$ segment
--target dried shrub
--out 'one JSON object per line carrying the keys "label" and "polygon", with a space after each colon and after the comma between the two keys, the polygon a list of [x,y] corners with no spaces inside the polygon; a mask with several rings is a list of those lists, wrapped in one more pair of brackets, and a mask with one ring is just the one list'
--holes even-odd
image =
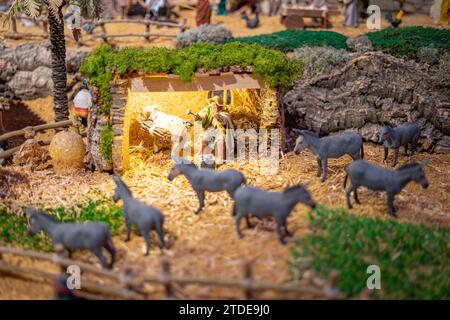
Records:
{"label": "dried shrub", "polygon": [[450,53],[446,53],[442,55],[440,61],[439,59],[438,71],[437,69],[436,80],[438,84],[439,85],[446,86],[450,86],[450,71],[449,73],[450,67]]}
{"label": "dried shrub", "polygon": [[417,57],[419,62],[424,63],[431,65],[437,64],[439,61],[440,55],[440,51],[432,45],[428,46],[419,48],[417,53]]}
{"label": "dried shrub", "polygon": [[324,72],[331,70],[335,66],[347,61],[348,59],[348,54],[345,50],[341,49],[337,49],[332,47],[313,47],[305,46],[300,48],[299,48],[294,51],[294,58],[300,60],[304,63],[305,77],[312,77]]}
{"label": "dried shrub", "polygon": [[176,40],[176,48],[184,48],[194,43],[207,43],[220,44],[226,42],[233,37],[231,31],[222,25],[212,25],[206,24],[194,29],[186,31],[177,35]]}
{"label": "dried shrub", "polygon": [[373,47],[372,43],[369,38],[365,35],[349,38],[347,39],[346,43],[350,50],[357,52],[364,52],[373,51]]}

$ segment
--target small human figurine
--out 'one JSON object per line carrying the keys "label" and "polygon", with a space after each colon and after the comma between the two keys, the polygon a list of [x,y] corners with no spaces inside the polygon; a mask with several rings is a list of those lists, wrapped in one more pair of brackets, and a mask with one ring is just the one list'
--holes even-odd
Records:
{"label": "small human figurine", "polygon": [[228,11],[226,7],[227,0],[220,0],[218,4],[217,11],[217,15],[228,15]]}
{"label": "small human figurine", "polygon": [[216,95],[206,101],[209,103],[204,108],[194,115],[196,121],[201,121],[203,130],[201,138],[202,147],[201,148],[201,156],[208,156],[207,147],[212,145],[216,160],[217,163],[221,163],[225,156],[226,146],[233,146],[234,138],[234,126],[227,108],[223,105],[223,101],[221,97]]}
{"label": "small human figurine", "polygon": [[344,0],[344,26],[347,27],[358,27],[358,12],[357,10],[358,0]]}
{"label": "small human figurine", "polygon": [[196,23],[197,27],[198,27],[204,24],[210,24],[211,22],[211,16],[212,12],[210,2],[207,0],[199,0],[197,1],[196,12]]}
{"label": "small human figurine", "polygon": [[74,106],[74,111],[76,115],[80,118],[80,122],[87,128],[87,120],[89,115],[89,111],[93,104],[92,94],[89,90],[88,82],[85,78],[82,83],[81,89],[76,95],[73,100]]}

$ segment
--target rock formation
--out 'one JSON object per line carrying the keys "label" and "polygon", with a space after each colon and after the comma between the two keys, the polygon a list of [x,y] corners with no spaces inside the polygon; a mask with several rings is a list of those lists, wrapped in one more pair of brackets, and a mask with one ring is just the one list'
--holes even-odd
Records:
{"label": "rock formation", "polygon": [[[12,48],[0,46],[0,58],[6,62],[4,67],[0,71],[0,97],[30,99],[47,96],[52,94],[53,86],[51,67],[51,58],[50,45],[49,41],[44,41],[40,43],[25,44]],[[77,73],[82,61],[88,56],[88,52],[67,51],[67,68],[70,78]]]}
{"label": "rock formation", "polygon": [[389,55],[377,52],[360,55],[352,59],[342,67],[337,68],[326,74],[319,75],[310,79],[303,79],[297,82],[294,88],[285,94],[283,101],[286,114],[286,125],[291,128],[303,129],[307,128],[325,135],[349,129],[357,129],[367,141],[377,142],[378,137],[378,130],[383,123],[388,121],[396,125],[409,121],[417,121],[422,128],[421,149],[429,151],[450,151],[450,101],[449,88],[444,86],[438,87],[426,67],[414,62],[396,58]]}

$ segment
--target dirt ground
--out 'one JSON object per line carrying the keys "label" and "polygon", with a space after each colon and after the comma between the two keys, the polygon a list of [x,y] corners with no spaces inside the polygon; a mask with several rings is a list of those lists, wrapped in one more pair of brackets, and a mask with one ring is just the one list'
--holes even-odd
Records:
{"label": "dirt ground", "polygon": [[[168,248],[162,252],[155,246],[148,257],[142,257],[143,239],[134,235],[129,243],[123,241],[124,234],[114,238],[114,242],[119,252],[115,271],[131,266],[137,275],[157,275],[161,270],[161,257],[167,258],[172,264],[173,273],[182,276],[241,278],[243,262],[253,260],[256,279],[278,283],[289,282],[289,273],[286,261],[290,255],[289,248],[294,245],[292,239],[285,247],[279,244],[272,221],[258,223],[254,229],[246,229],[243,225],[244,239],[238,239],[231,214],[232,206],[231,199],[225,194],[207,194],[206,208],[197,217],[193,212],[198,203],[195,194],[184,177],[180,177],[171,182],[166,179],[172,162],[166,156],[160,155],[144,161],[132,158],[133,169],[123,177],[138,198],[161,209],[165,213]],[[113,193],[113,180],[105,173],[92,173],[84,171],[74,175],[66,176],[57,175],[51,169],[33,172],[28,169],[9,167],[8,172],[22,174],[26,179],[15,185],[10,185],[10,205],[19,207],[40,203],[52,206],[67,205],[91,198],[102,196],[111,197]],[[350,158],[331,160],[329,180],[322,184],[316,176],[316,161],[308,151],[304,151],[299,157],[289,153],[281,160],[278,173],[274,175],[262,175],[258,165],[233,164],[224,166],[238,168],[244,172],[250,184],[260,186],[270,190],[281,190],[291,184],[309,182],[308,188],[319,203],[332,207],[346,207],[343,189],[344,168],[350,162]],[[399,221],[446,227],[450,227],[450,204],[449,193],[450,155],[433,155],[421,153],[410,158],[401,155],[400,163],[430,159],[426,172],[431,186],[426,190],[413,183],[409,184],[396,199]],[[42,288],[44,284],[40,283],[34,285],[24,281],[6,277],[0,279],[0,298],[50,298],[52,293],[50,287]],[[385,194],[362,189],[360,196],[363,205],[356,205],[352,212],[356,214],[388,219]],[[303,236],[308,230],[307,214],[310,210],[303,205],[297,205],[288,223],[296,238]],[[206,297],[211,294],[223,298],[239,297],[239,291],[187,288],[182,290],[184,297]],[[377,146],[366,145],[366,159],[382,165],[382,149]],[[48,270],[52,268],[46,264],[28,259],[20,261],[21,265],[31,265]],[[89,254],[78,254],[77,259],[99,265],[97,259]],[[147,289],[155,293],[155,299],[161,295],[161,289],[156,287]],[[13,258],[6,256],[7,261]]]}

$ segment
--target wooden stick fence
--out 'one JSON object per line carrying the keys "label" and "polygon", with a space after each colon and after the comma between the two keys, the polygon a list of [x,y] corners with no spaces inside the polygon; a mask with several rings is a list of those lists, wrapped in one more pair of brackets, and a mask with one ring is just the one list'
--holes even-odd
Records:
{"label": "wooden stick fence", "polygon": [[244,294],[245,299],[255,299],[260,292],[270,291],[282,294],[292,293],[300,295],[314,296],[329,299],[341,299],[345,297],[338,291],[338,273],[332,272],[328,281],[322,288],[303,286],[281,285],[255,281],[251,263],[244,263],[244,277],[240,280],[201,278],[190,277],[192,278],[172,276],[169,261],[162,260],[162,273],[158,276],[145,276],[133,278],[133,273],[131,269],[127,269],[123,272],[119,273],[97,268],[91,265],[69,259],[56,255],[6,247],[0,247],[0,271],[16,276],[28,278],[37,277],[54,280],[59,275],[30,268],[25,268],[9,264],[2,258],[2,254],[7,254],[38,259],[51,262],[61,267],[76,265],[84,272],[89,272],[98,276],[114,281],[115,285],[98,284],[91,281],[83,280],[80,295],[98,298],[90,293],[94,293],[124,299],[144,299],[150,296],[141,289],[146,284],[162,285],[167,299],[174,299],[177,295],[176,285],[181,286],[192,285],[235,288],[241,290]]}
{"label": "wooden stick fence", "polygon": [[[106,43],[108,42],[108,38],[129,37],[144,37],[146,41],[151,41],[151,37],[160,37],[175,38],[177,35],[171,35],[159,33],[151,33],[150,30],[151,26],[165,27],[172,28],[178,28],[183,33],[187,28],[187,21],[185,18],[182,23],[167,22],[163,22],[155,21],[147,19],[138,20],[126,19],[120,20],[106,19],[96,22],[94,25],[94,29],[100,26],[102,34],[93,34],[93,38],[100,38]],[[113,34],[108,34],[106,28],[106,24],[141,24],[145,25],[145,32],[143,33]]]}
{"label": "wooden stick fence", "polygon": [[[10,138],[18,136],[33,137],[36,132],[52,129],[60,128],[70,126],[76,125],[75,121],[69,120],[65,120],[67,121],[62,121],[54,123],[40,125],[32,127],[27,127],[20,130],[13,131],[0,135],[0,141],[5,141]],[[0,152],[0,158],[6,158],[12,155],[16,152],[20,150],[21,146],[17,146],[19,147],[12,148],[2,152]],[[44,145],[50,143],[50,141],[44,141],[42,142]]]}
{"label": "wooden stick fence", "polygon": [[[94,23],[94,28],[101,27],[101,34],[93,34],[91,38],[101,38],[106,43],[108,42],[108,38],[131,37],[144,37],[145,40],[149,42],[154,38],[160,37],[167,38],[175,38],[177,35],[170,35],[162,33],[151,33],[150,28],[152,25],[160,27],[177,28],[183,33],[187,28],[187,21],[185,18],[182,23],[168,22],[162,22],[146,19],[138,20],[126,19],[120,20],[106,19]],[[18,40],[26,38],[40,37],[45,39],[49,37],[48,28],[48,22],[42,18],[33,19],[29,17],[12,17],[11,22],[11,32],[6,33],[4,36],[10,39]],[[141,24],[145,25],[145,33],[140,33],[112,34],[108,34],[106,28],[106,24],[118,24],[116,23],[127,24]],[[42,29],[44,33],[29,33],[19,32],[17,28],[17,20],[21,19],[35,21]],[[86,45],[81,39],[78,43],[80,45]],[[66,40],[75,41],[74,39],[66,36]]]}

